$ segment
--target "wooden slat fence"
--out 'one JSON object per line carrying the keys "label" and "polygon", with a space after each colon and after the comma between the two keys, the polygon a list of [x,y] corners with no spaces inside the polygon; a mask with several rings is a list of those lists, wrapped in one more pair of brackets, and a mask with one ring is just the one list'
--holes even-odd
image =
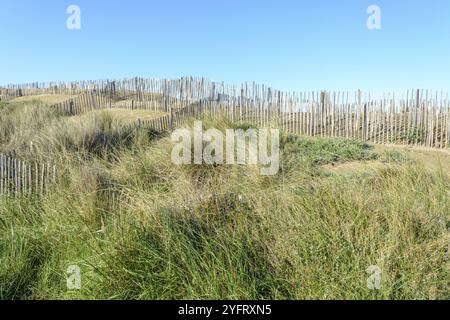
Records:
{"label": "wooden slat fence", "polygon": [[158,132],[166,132],[171,131],[175,128],[183,125],[187,119],[196,117],[196,113],[195,108],[192,106],[187,108],[177,110],[168,115],[161,117],[149,120],[142,120],[138,119],[133,123],[123,127],[124,130],[133,129],[138,129],[140,128],[154,130]]}
{"label": "wooden slat fence", "polygon": [[56,178],[56,167],[47,163],[29,163],[18,159],[10,155],[4,154],[0,154],[0,196],[13,196],[38,195],[42,195],[48,191],[51,184],[55,182]]}
{"label": "wooden slat fence", "polygon": [[120,80],[84,81],[77,82],[15,85],[6,88],[23,94],[34,93],[40,90],[44,92],[80,94],[79,97],[55,106],[68,114],[76,114],[96,109],[111,108],[142,109],[164,111],[171,114],[171,126],[179,125],[177,117],[183,113],[198,118],[202,113],[219,114],[226,114],[234,121],[243,121],[252,122],[260,126],[275,126],[290,132],[310,136],[354,138],[381,144],[408,144],[439,148],[450,148],[450,106],[448,93],[419,90],[410,90],[404,93],[380,94],[376,95],[359,91],[354,93],[321,91],[309,92],[285,92],[254,83],[245,83],[239,86],[210,81],[203,78],[184,77],[176,80],[135,78]]}

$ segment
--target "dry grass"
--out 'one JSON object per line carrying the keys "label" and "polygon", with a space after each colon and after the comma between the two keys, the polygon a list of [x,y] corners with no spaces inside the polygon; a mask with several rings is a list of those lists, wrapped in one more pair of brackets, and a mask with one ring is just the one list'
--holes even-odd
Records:
{"label": "dry grass", "polygon": [[418,163],[431,170],[435,170],[450,174],[450,151],[447,149],[434,149],[422,147],[404,146],[390,146],[376,145],[375,150],[380,153],[391,152],[399,152],[403,153],[405,157],[417,161]]}
{"label": "dry grass", "polygon": [[61,103],[70,99],[73,99],[77,97],[77,95],[52,94],[42,94],[40,95],[35,95],[19,97],[14,99],[9,102],[14,103],[30,103],[35,102],[37,101],[47,105],[51,105]]}
{"label": "dry grass", "polygon": [[120,121],[124,123],[131,123],[135,122],[139,119],[142,121],[151,120],[159,118],[168,115],[167,113],[158,111],[142,110],[136,109],[134,110],[115,108],[111,109],[96,110],[79,115],[68,118],[74,122],[82,122],[105,113],[107,113],[114,119]]}
{"label": "dry grass", "polygon": [[323,167],[326,172],[332,173],[340,175],[352,175],[356,174],[365,173],[375,172],[380,169],[387,168],[393,165],[385,163],[381,161],[353,161],[339,164],[332,164],[324,165]]}
{"label": "dry grass", "polygon": [[411,146],[375,145],[374,150],[380,155],[379,159],[367,161],[353,161],[342,163],[333,163],[322,166],[326,172],[341,175],[352,175],[364,173],[375,173],[379,170],[383,170],[396,167],[401,167],[406,162],[413,162],[417,165],[431,172],[441,172],[450,175],[450,154],[448,150],[443,150]]}

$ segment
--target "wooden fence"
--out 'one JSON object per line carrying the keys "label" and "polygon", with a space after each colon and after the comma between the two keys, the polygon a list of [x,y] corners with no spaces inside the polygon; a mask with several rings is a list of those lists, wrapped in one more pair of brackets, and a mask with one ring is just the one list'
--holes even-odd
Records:
{"label": "wooden fence", "polygon": [[196,111],[195,105],[191,105],[191,106],[177,110],[175,109],[172,110],[171,114],[157,118],[149,120],[142,120],[138,118],[134,123],[128,125],[123,127],[124,130],[132,129],[136,129],[140,128],[153,130],[157,132],[166,132],[171,131],[176,128],[181,126],[185,123],[187,119],[192,118],[198,117],[200,116]]}
{"label": "wooden fence", "polygon": [[14,98],[22,96],[21,90],[14,90],[4,89],[0,88],[0,101],[7,101]]}
{"label": "wooden fence", "polygon": [[340,96],[323,91],[316,100],[283,100],[279,103],[254,105],[245,103],[232,106],[223,103],[211,101],[204,101],[197,106],[203,113],[221,114],[226,113],[232,120],[253,123],[261,127],[278,127],[284,131],[309,136],[354,138],[378,144],[405,144],[439,148],[450,148],[450,108],[447,101],[441,104],[434,101],[423,101],[416,99],[394,100],[389,98],[367,102],[338,102]]}
{"label": "wooden fence", "polygon": [[[232,121],[252,123],[262,127],[276,127],[288,132],[308,136],[352,138],[379,144],[404,144],[440,148],[450,148],[450,104],[448,94],[434,92],[423,90],[410,90],[401,94],[387,94],[375,95],[358,91],[354,93],[320,91],[316,92],[284,92],[253,83],[246,83],[240,86],[227,85],[198,78],[188,77],[174,80],[143,79],[137,78],[114,81],[90,81],[63,83],[18,85],[0,88],[0,100],[6,100],[20,96],[40,94],[71,94],[77,97],[52,106],[69,116],[94,110],[111,108],[140,109],[168,112],[166,116],[156,119],[144,121],[138,120],[123,130],[139,128],[150,129],[157,131],[170,131],[183,125],[188,118],[199,118],[204,114],[229,117]],[[0,154],[0,196],[43,195],[56,180],[56,167],[46,163],[29,163],[18,159],[13,155]]]}
{"label": "wooden fence", "polygon": [[260,126],[277,126],[286,131],[311,136],[355,138],[382,144],[409,144],[440,148],[450,147],[450,106],[448,93],[419,90],[410,90],[400,94],[380,94],[376,95],[359,91],[354,93],[321,91],[311,92],[285,92],[254,83],[245,83],[239,86],[210,81],[203,78],[184,77],[176,80],[135,78],[114,81],[110,80],[16,85],[8,86],[6,90],[24,95],[40,93],[50,93],[79,94],[78,97],[54,106],[67,114],[72,115],[96,109],[111,108],[142,109],[169,112],[171,127],[179,125],[177,118],[182,114],[197,117],[202,113],[227,114],[232,120],[252,122]]}
{"label": "wooden fence", "polygon": [[56,178],[56,167],[49,164],[39,163],[29,163],[17,159],[13,156],[4,154],[0,154],[0,196],[4,195],[9,196],[38,195],[42,195],[47,192],[51,184],[55,182]]}

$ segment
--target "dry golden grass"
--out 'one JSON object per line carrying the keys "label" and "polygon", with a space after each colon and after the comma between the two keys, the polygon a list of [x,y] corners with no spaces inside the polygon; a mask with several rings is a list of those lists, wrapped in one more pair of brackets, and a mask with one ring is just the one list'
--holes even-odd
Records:
{"label": "dry golden grass", "polygon": [[412,161],[427,170],[434,172],[438,171],[450,175],[450,154],[447,150],[443,150],[408,146],[395,146],[375,145],[374,149],[378,154],[382,155],[379,159],[368,161],[354,161],[338,164],[329,164],[322,167],[328,172],[341,175],[350,175],[354,174],[376,172],[377,170],[391,168],[394,166],[400,166],[402,162],[397,163],[387,162],[386,157],[390,158],[395,157],[404,160]]}
{"label": "dry golden grass", "polygon": [[78,96],[76,95],[54,94],[41,94],[39,95],[24,96],[11,100],[12,103],[28,103],[36,101],[39,101],[45,104],[51,105],[54,104],[61,103],[70,99],[76,98]]}
{"label": "dry golden grass", "polygon": [[387,164],[380,161],[369,161],[363,162],[357,161],[348,162],[339,164],[329,164],[322,167],[328,172],[340,175],[344,175],[353,174],[364,172],[376,172],[376,170],[381,169],[385,167],[391,166],[391,164]]}
{"label": "dry golden grass", "polygon": [[76,116],[70,118],[73,122],[85,121],[106,112],[112,116],[116,120],[126,123],[130,123],[135,122],[139,119],[142,121],[152,120],[168,115],[168,113],[158,111],[142,110],[133,110],[117,108],[107,109],[97,110],[89,112]]}
{"label": "dry golden grass", "polygon": [[375,151],[379,153],[392,151],[396,151],[404,153],[407,157],[418,162],[419,163],[432,170],[441,170],[450,174],[450,151],[445,149],[434,149],[421,147],[403,146],[391,146],[375,145]]}

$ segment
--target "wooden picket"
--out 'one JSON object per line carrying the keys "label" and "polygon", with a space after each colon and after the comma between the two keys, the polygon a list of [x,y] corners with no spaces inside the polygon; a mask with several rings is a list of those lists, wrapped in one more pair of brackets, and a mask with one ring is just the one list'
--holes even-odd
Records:
{"label": "wooden picket", "polygon": [[18,159],[13,156],[5,154],[0,154],[0,196],[14,196],[37,195],[44,195],[49,189],[50,185],[56,181],[56,167],[47,163],[29,163]]}
{"label": "wooden picket", "polygon": [[353,138],[380,144],[408,144],[447,149],[450,145],[450,105],[448,93],[414,90],[403,93],[376,95],[359,91],[354,93],[321,91],[309,92],[283,92],[257,83],[245,83],[239,86],[210,81],[203,78],[184,77],[180,79],[150,79],[136,78],[120,80],[85,81],[62,83],[38,83],[8,86],[0,91],[10,96],[43,93],[77,94],[78,97],[53,106],[68,115],[73,115],[99,109],[116,108],[153,110],[170,113],[170,127],[177,127],[187,115],[198,119],[203,112],[215,115],[226,114],[234,121],[243,121],[255,123],[259,126],[276,126],[288,132],[310,136]]}

